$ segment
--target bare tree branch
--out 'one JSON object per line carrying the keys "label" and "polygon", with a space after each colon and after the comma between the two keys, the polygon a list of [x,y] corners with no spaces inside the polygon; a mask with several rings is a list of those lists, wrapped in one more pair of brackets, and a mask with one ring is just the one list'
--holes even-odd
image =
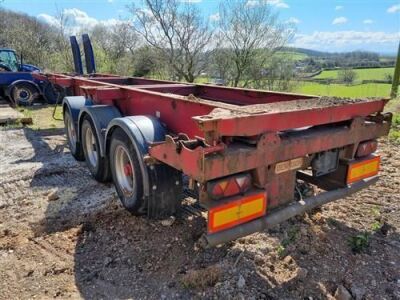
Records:
{"label": "bare tree branch", "polygon": [[212,33],[207,23],[202,20],[201,15],[195,7],[191,5],[186,5],[182,6],[177,0],[145,0],[145,8],[136,8],[132,5],[130,8],[131,12],[135,18],[133,29],[142,36],[149,45],[157,49],[161,58],[166,60],[170,66],[173,74],[177,76],[179,80],[184,79],[189,82],[193,82],[198,75],[204,70],[206,60],[205,51],[210,44]]}
{"label": "bare tree branch", "polygon": [[[255,64],[263,65],[269,57],[270,57],[286,43],[291,36],[291,32],[285,24],[279,22],[278,17],[271,9],[267,2],[262,1],[256,6],[249,6],[245,0],[225,0],[220,4],[219,38],[222,42],[222,46],[230,50],[231,60],[234,67],[231,72],[230,80],[232,85],[236,86],[240,85],[245,86],[249,84],[249,78],[246,77]],[[264,49],[260,57],[260,49]]]}

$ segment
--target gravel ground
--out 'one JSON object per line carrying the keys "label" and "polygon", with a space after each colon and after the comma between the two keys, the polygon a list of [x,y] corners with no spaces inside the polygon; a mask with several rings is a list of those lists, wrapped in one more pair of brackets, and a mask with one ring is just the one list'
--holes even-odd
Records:
{"label": "gravel ground", "polygon": [[[68,152],[64,135],[58,130],[36,132],[29,129],[0,130],[0,299],[55,298],[65,299],[96,298],[168,299],[173,298],[268,299],[333,299],[336,294],[336,299],[400,299],[400,153],[395,145],[382,139],[380,146],[383,162],[382,178],[376,186],[350,197],[325,206],[321,209],[281,224],[273,229],[246,237],[214,249],[200,250],[194,246],[204,227],[204,220],[200,217],[187,215],[177,218],[172,225],[129,215],[120,205],[112,185],[99,184],[91,178],[84,164],[75,161]],[[360,245],[361,253],[355,253],[350,247]]]}

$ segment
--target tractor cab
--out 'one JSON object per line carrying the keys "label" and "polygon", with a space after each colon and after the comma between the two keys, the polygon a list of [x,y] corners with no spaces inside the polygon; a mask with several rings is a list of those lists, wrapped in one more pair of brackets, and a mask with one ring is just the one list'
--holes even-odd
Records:
{"label": "tractor cab", "polygon": [[0,68],[6,71],[14,72],[18,72],[20,68],[20,64],[18,62],[17,56],[14,50],[8,49],[4,49],[0,48]]}
{"label": "tractor cab", "polygon": [[11,49],[4,48],[0,48],[0,71],[7,72],[40,72],[39,68],[35,66],[27,64],[23,64],[22,59],[22,55],[21,57],[21,61],[18,61],[18,59],[15,51]]}

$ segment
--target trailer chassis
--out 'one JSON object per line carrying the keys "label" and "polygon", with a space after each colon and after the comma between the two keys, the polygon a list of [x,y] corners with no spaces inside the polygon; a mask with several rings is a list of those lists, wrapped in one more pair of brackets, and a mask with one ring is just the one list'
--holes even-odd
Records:
{"label": "trailer chassis", "polygon": [[[99,74],[88,76],[74,76],[59,74],[43,75],[54,84],[65,89],[67,94],[78,96],[74,99],[67,97],[63,105],[64,111],[72,121],[70,127],[76,131],[77,150],[83,138],[82,127],[89,128],[91,123],[99,156],[103,158],[104,170],[99,178],[103,181],[107,181],[107,168],[113,169],[113,137],[124,134],[133,146],[128,152],[134,152],[138,159],[136,167],[141,170],[140,175],[143,181],[143,194],[147,201],[147,207],[140,207],[139,213],[146,211],[149,216],[162,217],[175,212],[178,206],[176,194],[182,186],[180,173],[190,176],[190,187],[198,191],[200,204],[209,211],[208,231],[203,240],[204,245],[212,246],[268,227],[316,206],[338,199],[376,182],[380,158],[373,154],[376,149],[376,138],[388,134],[391,122],[391,113],[382,113],[388,99],[373,99],[344,101],[336,99],[329,101],[315,96],[179,83],[167,81]],[[293,202],[296,180],[303,180],[326,191],[303,200],[303,204]],[[239,182],[245,182],[247,187],[242,190]],[[76,158],[84,158],[82,153],[75,153]],[[127,167],[124,174],[131,174],[132,170]],[[232,189],[232,182],[238,183]],[[221,185],[225,190],[221,195]]]}

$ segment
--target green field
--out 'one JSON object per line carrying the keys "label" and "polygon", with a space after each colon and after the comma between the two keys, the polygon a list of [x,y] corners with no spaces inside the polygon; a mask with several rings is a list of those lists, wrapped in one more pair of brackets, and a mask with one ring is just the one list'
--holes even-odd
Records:
{"label": "green field", "polygon": [[295,88],[294,92],[299,92],[299,93],[319,95],[341,97],[361,98],[370,97],[389,97],[391,85],[389,84],[377,84],[373,83],[369,84],[363,84],[347,86],[348,85],[334,84],[326,85],[317,83],[309,82],[302,82]]}
{"label": "green field", "polygon": [[[390,67],[388,68],[380,68],[358,69],[354,69],[354,70],[357,74],[357,76],[356,81],[367,80],[384,80],[386,74],[390,74],[393,75],[394,71],[394,67]],[[312,78],[319,79],[326,79],[330,78],[333,79],[337,79],[339,70],[327,70],[329,71],[324,71],[320,74]]]}
{"label": "green field", "polygon": [[303,53],[287,51],[279,51],[275,53],[276,58],[277,57],[282,57],[293,60],[293,61],[297,61],[306,59],[309,56]]}

